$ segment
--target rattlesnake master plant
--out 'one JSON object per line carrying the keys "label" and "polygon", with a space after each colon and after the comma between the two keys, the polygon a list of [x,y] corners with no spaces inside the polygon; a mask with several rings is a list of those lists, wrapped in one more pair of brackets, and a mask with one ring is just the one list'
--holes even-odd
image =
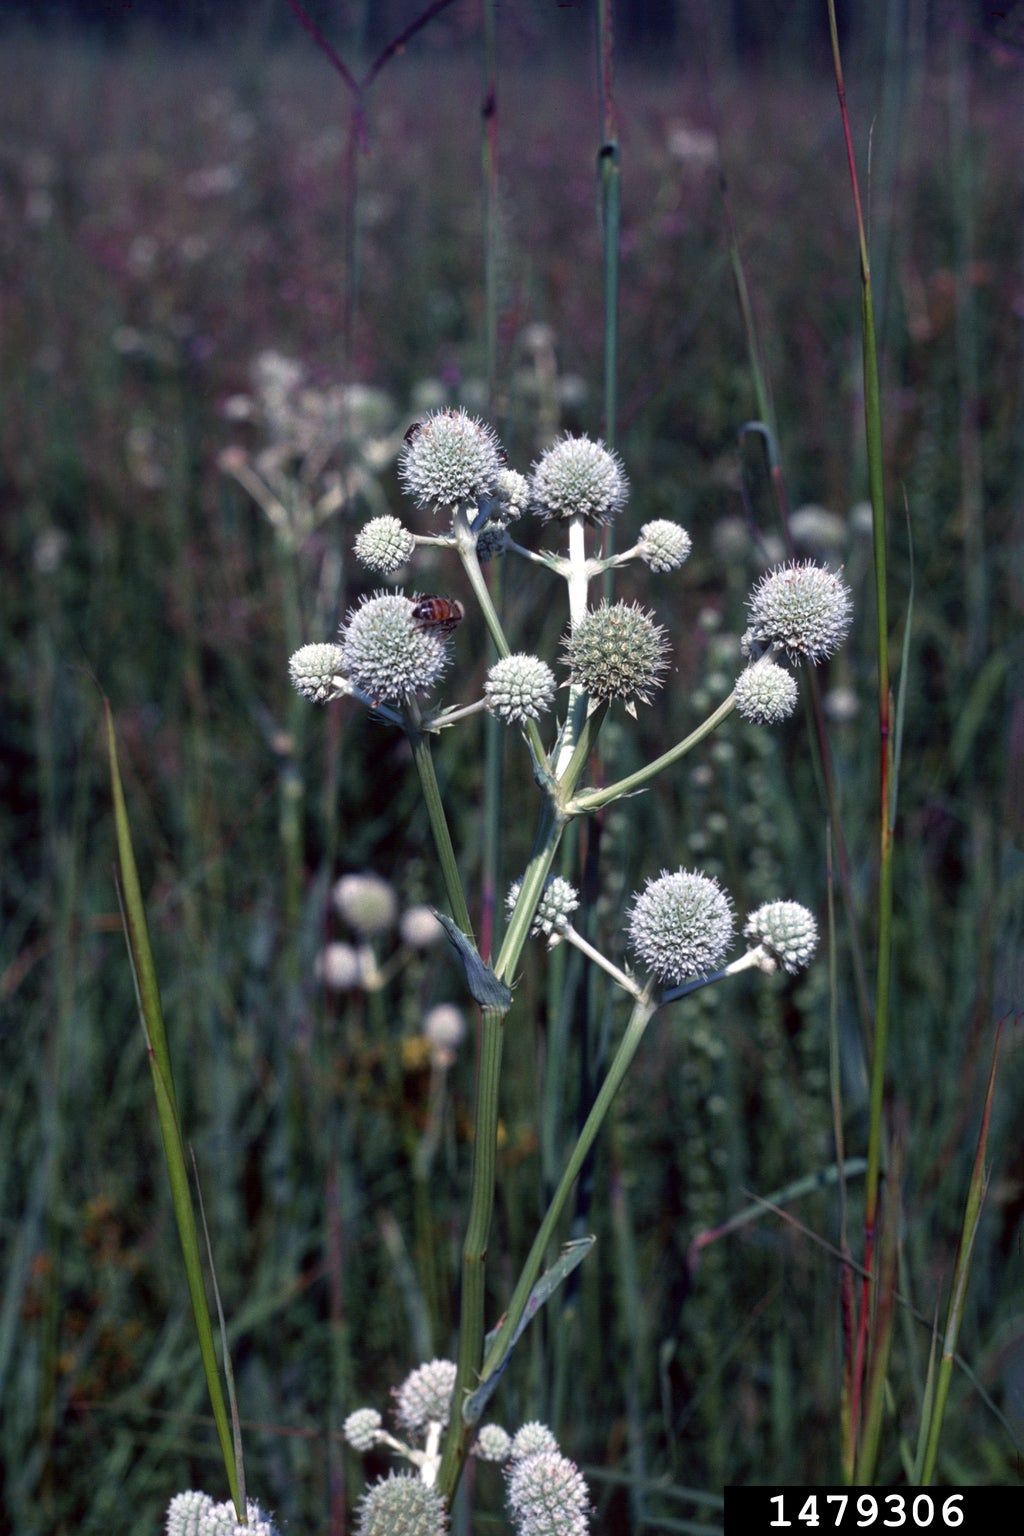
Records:
{"label": "rattlesnake master plant", "polygon": [[279,1536],[278,1528],[255,1500],[249,1500],[247,1504],[247,1525],[238,1522],[235,1506],[229,1501],[217,1503],[206,1493],[190,1490],[174,1496],[168,1507],[165,1523],[165,1536]]}
{"label": "rattlesnake master plant", "polygon": [[[479,699],[439,697],[481,645],[480,623],[450,599],[383,590],[358,600],[333,642],[303,648],[290,664],[294,685],[315,704],[347,697],[407,733],[434,841],[437,869],[451,918],[445,925],[481,1014],[471,1210],[465,1237],[458,1356],[418,1367],[395,1391],[396,1435],[372,1408],[350,1414],[344,1433],[355,1450],[386,1449],[408,1463],[431,1498],[423,1498],[408,1475],[377,1485],[362,1506],[360,1530],[396,1536],[404,1531],[442,1529],[443,1509],[432,1496],[451,1501],[466,1457],[506,1462],[509,1516],[517,1536],[579,1536],[588,1526],[587,1489],[544,1425],[527,1424],[511,1438],[499,1425],[479,1425],[485,1402],[497,1386],[580,1171],[653,1017],[676,1000],[749,970],[796,972],[812,958],[818,934],[812,913],[787,899],[763,902],[745,921],[743,951],[731,960],[736,905],[715,879],[698,867],[652,872],[626,905],[624,930],[592,943],[595,924],[570,880],[553,872],[563,833],[570,821],[623,802],[704,745],[734,712],[760,728],[778,725],[792,713],[798,692],[789,665],[823,662],[840,646],[851,621],[850,595],[839,573],[810,561],[780,566],[761,578],[749,597],[749,626],[742,643],[718,635],[708,644],[713,666],[702,689],[711,711],[696,729],[638,769],[616,779],[614,755],[604,757],[602,783],[588,787],[584,778],[610,708],[654,704],[673,662],[669,633],[653,608],[612,596],[592,603],[591,585],[628,565],[647,573],[654,601],[691,553],[690,533],[666,518],[644,522],[637,544],[609,557],[600,552],[598,527],[624,514],[630,490],[622,463],[604,444],[582,437],[562,436],[538,458],[528,478],[508,465],[492,429],[461,410],[441,410],[411,428],[401,454],[400,479],[430,529],[416,533],[392,515],[374,518],[355,539],[365,567],[381,575],[414,563],[420,545],[449,553],[473,595],[494,652]],[[631,1002],[628,1020],[499,1323],[486,1340],[484,1269],[492,1207],[503,1019],[513,1002],[522,953],[530,939],[572,945]],[[519,769],[536,787],[538,811],[532,857],[509,893],[505,933],[495,954],[479,954],[462,875],[433,764],[432,742],[448,728],[476,729],[472,718],[487,711],[524,742]],[[567,613],[560,654],[546,657],[512,647],[482,574],[481,558],[522,559],[544,580],[564,584]],[[425,1027],[435,1068],[443,1072],[462,1035],[454,1020]],[[748,661],[729,692],[729,678],[741,649]],[[723,758],[734,749],[723,740],[709,750]]]}

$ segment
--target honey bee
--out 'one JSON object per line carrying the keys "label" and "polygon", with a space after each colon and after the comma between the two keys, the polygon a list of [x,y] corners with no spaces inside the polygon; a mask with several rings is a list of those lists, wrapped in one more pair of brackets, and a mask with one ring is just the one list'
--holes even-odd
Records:
{"label": "honey bee", "polygon": [[428,631],[433,630],[447,636],[453,632],[464,616],[464,607],[459,601],[443,596],[429,594],[416,597],[411,615],[413,622],[418,629]]}

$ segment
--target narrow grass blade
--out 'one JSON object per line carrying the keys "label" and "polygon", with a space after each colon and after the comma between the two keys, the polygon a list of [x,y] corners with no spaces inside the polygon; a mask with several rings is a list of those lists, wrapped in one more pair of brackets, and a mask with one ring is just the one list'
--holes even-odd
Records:
{"label": "narrow grass blade", "polygon": [[931,1421],[934,1403],[939,1341],[938,1302],[933,1320],[927,1372],[922,1400],[918,1439],[912,1473],[909,1479],[915,1486],[920,1485],[923,1471],[927,1442],[928,1429]]}
{"label": "narrow grass blade", "polygon": [[111,787],[116,828],[118,889],[139,1008],[153,1080],[164,1155],[202,1361],[230,1491],[240,1520],[244,1519],[244,1508],[235,1462],[235,1448],[221,1384],[204,1282],[196,1219],[192,1203],[164,1021],[118,763],[113,721],[108,702],[105,709]]}
{"label": "narrow grass blade", "polygon": [[900,662],[900,671],[896,702],[890,812],[890,822],[894,827],[896,820],[903,739],[906,715],[906,701],[909,676],[909,657],[913,623],[915,595],[915,572],[913,535],[909,507],[905,505],[909,563],[909,588]]}
{"label": "narrow grass blade", "polygon": [[803,1176],[765,1197],[755,1197],[756,1203],[744,1208],[716,1227],[702,1230],[695,1235],[688,1249],[688,1260],[691,1271],[695,1268],[704,1249],[719,1239],[806,1195],[838,1183],[841,1177],[847,1180],[863,1175],[867,1166],[865,1158],[849,1158],[842,1166],[832,1165]]}
{"label": "narrow grass blade", "polygon": [[878,1274],[875,1288],[874,1305],[869,1325],[862,1428],[855,1469],[855,1480],[858,1485],[870,1485],[874,1483],[880,1448],[883,1413],[885,1407],[888,1370],[896,1312],[901,1226],[902,1149],[898,1141],[893,1144],[891,1160],[884,1188],[884,1199],[878,1249]]}
{"label": "narrow grass blade", "polygon": [[225,1319],[217,1277],[202,1191],[194,1150],[190,1146],[189,1150],[212,1287],[217,1311],[225,1378],[230,1408],[235,1464],[239,1491],[239,1506],[243,1525],[247,1523],[245,1513],[247,1508],[243,1453],[240,1420]]}
{"label": "narrow grass blade", "polygon": [[960,1329],[962,1323],[973,1250],[988,1184],[985,1161],[994,1095],[1002,1027],[1001,1021],[997,1031],[976,1153],[966,1202],[961,1236],[955,1264],[942,1352],[937,1375],[921,1477],[922,1484],[930,1484],[934,1475],[942,1426]]}

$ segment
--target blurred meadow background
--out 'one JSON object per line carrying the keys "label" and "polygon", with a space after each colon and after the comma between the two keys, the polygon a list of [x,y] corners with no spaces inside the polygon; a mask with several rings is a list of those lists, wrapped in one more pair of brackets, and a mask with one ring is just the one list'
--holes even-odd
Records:
{"label": "blurred meadow background", "polygon": [[[479,3],[456,0],[382,67],[353,122],[351,93],[281,2],[219,7],[5,6],[0,33],[0,540],[4,556],[0,984],[0,1530],[22,1533],[155,1533],[171,1492],[222,1478],[181,1270],[113,878],[113,832],[101,730],[101,689],[111,700],[186,1129],[198,1161],[233,1354],[250,1482],[292,1532],[344,1532],[365,1471],[338,1435],[343,1417],[452,1344],[470,1148],[473,1035],[440,1064],[422,1029],[431,1006],[468,1003],[450,955],[387,930],[359,960],[329,894],[340,875],[372,869],[394,887],[398,911],[444,901],[403,736],[344,703],[314,712],[289,690],[288,652],[331,635],[352,600],[375,587],[350,553],[361,522],[401,506],[394,463],[406,428],[427,409],[458,403],[492,420],[520,470],[563,428],[599,434],[604,416],[602,250],[595,159],[602,135],[592,5],[499,5],[491,308],[485,303],[481,107],[487,93]],[[844,31],[851,115],[868,200],[881,349],[894,666],[907,657],[897,830],[890,1122],[902,1144],[900,1289],[927,1319],[945,1307],[997,1021],[1020,1009],[1024,715],[1020,696],[1024,389],[1024,7],[884,0]],[[760,435],[740,429],[760,414],[735,276],[741,262],[763,359],[798,553],[843,565],[857,605],[852,642],[821,675],[859,943],[873,975],[878,755],[856,243],[823,4],[615,6],[622,211],[617,443],[633,486],[622,546],[652,517],[682,521],[695,545],[681,576],[621,582],[668,626],[676,669],[655,706],[605,732],[623,773],[678,738],[731,686],[750,582],[784,554]],[[806,975],[711,989],[657,1020],[576,1195],[572,1231],[597,1233],[597,1248],[523,1340],[494,1407],[504,1423],[543,1418],[588,1475],[601,1532],[716,1530],[725,1482],[838,1482],[839,1297],[835,1187],[787,1198],[788,1222],[752,1203],[834,1163],[828,1036],[836,1024],[848,1156],[864,1152],[867,1095],[850,923],[837,887],[835,933]],[[715,744],[604,819],[597,930],[617,955],[624,899],[662,866],[697,865],[720,875],[746,908],[782,894],[810,905],[827,934],[826,812],[809,713],[770,733],[732,719]],[[496,1320],[622,1020],[622,1003],[580,978],[577,956],[530,946],[507,1032],[488,1312]],[[1024,1165],[1019,1028],[1005,1033],[989,1149],[991,1173],[960,1343],[980,1386],[955,1371],[939,1470],[946,1482],[1019,1482],[1024,1438]],[[483,726],[473,720],[441,740],[438,765],[462,869],[480,911]],[[927,1364],[929,1329],[899,1311],[881,1476],[898,1481]],[[339,1],[308,8],[358,74],[424,7]],[[554,659],[562,623],[532,567],[506,571],[503,602],[514,644]],[[510,773],[499,889],[523,868],[535,790]],[[478,616],[457,632],[450,699],[478,698],[489,654]],[[500,1530],[501,1474],[478,1467],[474,1531]],[[415,584],[466,598],[458,568],[419,560]],[[709,1242],[709,1231],[744,1210],[758,1218]]]}

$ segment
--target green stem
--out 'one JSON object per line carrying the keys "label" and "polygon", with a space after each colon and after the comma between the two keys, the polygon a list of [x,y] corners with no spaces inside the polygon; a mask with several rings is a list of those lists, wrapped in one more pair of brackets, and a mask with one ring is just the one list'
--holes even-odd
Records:
{"label": "green stem", "polygon": [[436,776],[429,737],[420,730],[420,712],[413,700],[409,707],[408,735],[421,786],[448,901],[453,917],[468,939],[473,939],[473,929]]}
{"label": "green stem", "polygon": [[632,1062],[648,1025],[658,1006],[647,993],[636,1002],[619,1046],[566,1166],[521,1272],[501,1325],[484,1360],[482,1375],[485,1380],[500,1365],[515,1329],[521,1319],[531,1291],[542,1269],[546,1253],[574,1184]]}
{"label": "green stem", "polygon": [[659,773],[679,760],[713,732],[729,715],[735,707],[735,694],[731,693],[711,715],[687,737],[656,759],[615,783],[600,789],[589,790],[567,801],[566,807],[570,814],[579,814],[594,811],[628,793],[644,786]]}
{"label": "green stem", "polygon": [[[598,68],[601,102],[601,140],[598,156],[601,201],[604,321],[603,365],[604,369],[604,437],[609,448],[614,448],[617,428],[617,384],[620,216],[621,198],[621,163],[615,106],[614,47],[612,0],[598,0]],[[610,525],[606,533],[605,554],[610,557],[614,552],[614,525]],[[610,571],[605,573],[605,598],[611,599],[612,577]]]}

